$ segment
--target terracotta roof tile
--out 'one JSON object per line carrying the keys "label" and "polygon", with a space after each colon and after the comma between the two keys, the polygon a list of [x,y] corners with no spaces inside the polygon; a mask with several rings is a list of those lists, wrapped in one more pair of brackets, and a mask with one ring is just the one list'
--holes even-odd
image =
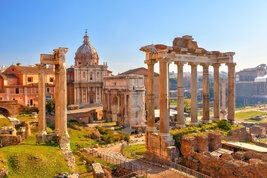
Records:
{"label": "terracotta roof tile", "polygon": [[[133,74],[137,74],[145,76],[149,75],[148,74],[148,70],[144,67],[139,67],[141,68],[137,68],[129,70],[118,75],[124,75]],[[155,76],[157,77],[160,75],[158,73],[154,72]]]}

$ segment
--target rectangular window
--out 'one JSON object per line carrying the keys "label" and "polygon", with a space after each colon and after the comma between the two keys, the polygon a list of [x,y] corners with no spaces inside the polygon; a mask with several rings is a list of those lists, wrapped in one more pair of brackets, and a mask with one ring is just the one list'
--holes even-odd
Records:
{"label": "rectangular window", "polygon": [[15,94],[19,94],[19,88],[15,88]]}
{"label": "rectangular window", "polygon": [[50,77],[50,82],[53,83],[54,82],[54,78],[52,77]]}
{"label": "rectangular window", "polygon": [[28,82],[33,82],[33,77],[28,77]]}

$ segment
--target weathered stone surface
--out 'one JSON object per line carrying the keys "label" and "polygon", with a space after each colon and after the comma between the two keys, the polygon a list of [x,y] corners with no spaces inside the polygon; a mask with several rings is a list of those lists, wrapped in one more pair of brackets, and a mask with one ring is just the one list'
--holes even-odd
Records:
{"label": "weathered stone surface", "polygon": [[19,144],[22,140],[21,136],[20,135],[16,136],[8,134],[1,134],[0,137],[0,145],[1,143],[0,147],[8,146],[11,145],[15,145]]}
{"label": "weathered stone surface", "polygon": [[253,134],[257,136],[255,137],[266,137],[266,129],[263,127],[257,126],[253,126],[248,130],[250,130],[250,134]]}
{"label": "weathered stone surface", "polygon": [[192,155],[193,152],[194,154],[195,149],[196,141],[195,137],[183,137],[182,140],[181,148],[181,152],[183,156],[188,156]]}
{"label": "weathered stone surface", "polygon": [[3,178],[7,176],[8,174],[8,170],[5,168],[1,168],[0,171],[0,178]]}
{"label": "weathered stone surface", "polygon": [[[246,158],[247,162],[239,160],[235,160],[236,156],[232,157],[231,155],[227,154],[222,154],[221,158],[219,157],[215,157],[208,153],[193,153],[192,156],[188,157],[184,157],[182,162],[181,163],[186,166],[201,172],[215,178],[223,178],[228,177],[232,178],[251,177],[260,177],[264,178],[267,172],[267,163],[262,160],[267,155],[261,154],[257,154],[256,157],[260,157],[261,155],[261,159],[255,158],[251,152],[247,152],[248,156]],[[244,154],[245,155],[246,153],[239,152],[240,155]],[[197,161],[194,160],[199,160]]]}
{"label": "weathered stone surface", "polygon": [[209,138],[209,151],[212,151],[217,150],[217,149],[222,147],[221,140],[221,134],[216,132],[209,132],[208,136]]}
{"label": "weathered stone surface", "polygon": [[93,177],[96,178],[104,178],[104,172],[100,164],[101,163],[93,163],[92,165],[93,173]]}
{"label": "weathered stone surface", "polygon": [[197,147],[197,151],[200,152],[200,153],[209,151],[209,140],[207,135],[198,135],[197,137],[196,135]]}
{"label": "weathered stone surface", "polygon": [[251,141],[251,136],[247,131],[246,127],[242,127],[244,128],[240,128],[233,130],[231,130],[230,133],[231,136],[227,138],[230,140],[235,141]]}

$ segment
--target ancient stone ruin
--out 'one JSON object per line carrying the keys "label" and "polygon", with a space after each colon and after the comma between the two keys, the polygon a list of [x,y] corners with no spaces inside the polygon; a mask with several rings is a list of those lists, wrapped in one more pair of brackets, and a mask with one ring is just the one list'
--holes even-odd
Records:
{"label": "ancient stone ruin", "polygon": [[115,121],[120,125],[126,127],[140,126],[145,124],[145,93],[144,80],[143,76],[139,75],[135,75],[123,75],[108,77],[104,78],[104,87],[103,115],[104,119],[108,121]]}
{"label": "ancient stone ruin", "polygon": [[[56,136],[59,138],[59,143],[61,148],[65,148],[69,149],[70,145],[69,144],[69,137],[67,129],[67,95],[66,70],[65,55],[68,51],[68,48],[59,48],[53,50],[53,54],[40,54],[39,76],[38,91],[39,102],[38,106],[39,110],[38,127],[37,143],[48,141]],[[46,65],[53,65],[55,68],[55,133],[47,133],[46,118],[46,104],[45,91],[46,93],[45,86],[45,73]]]}
{"label": "ancient stone ruin", "polygon": [[[169,134],[169,83],[168,85],[169,77],[169,64],[173,62],[177,65],[177,112],[177,127],[185,127],[184,112],[184,98],[183,75],[183,67],[187,62],[191,67],[191,125],[198,125],[197,100],[197,66],[200,65],[203,67],[203,123],[207,123],[210,122],[209,108],[209,65],[213,66],[214,70],[214,121],[219,120],[220,116],[220,88],[219,68],[221,64],[226,64],[228,67],[228,110],[227,120],[234,123],[235,103],[235,64],[233,60],[234,52],[230,52],[222,53],[218,51],[208,51],[203,48],[198,47],[197,42],[193,40],[192,36],[184,36],[175,38],[172,46],[168,46],[161,44],[144,46],[140,50],[146,53],[146,57],[145,62],[148,66],[147,107],[147,118],[146,141],[147,153],[148,155],[152,154],[157,157],[167,160],[174,160],[176,153],[176,149],[174,145],[174,141]],[[155,97],[154,88],[154,65],[159,61],[160,77],[160,122],[159,133],[156,133],[154,111],[154,95]]]}

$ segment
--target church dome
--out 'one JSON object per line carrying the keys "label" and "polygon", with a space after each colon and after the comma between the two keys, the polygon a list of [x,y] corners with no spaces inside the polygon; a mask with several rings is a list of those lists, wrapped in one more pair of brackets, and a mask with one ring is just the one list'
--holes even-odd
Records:
{"label": "church dome", "polygon": [[87,35],[87,30],[84,37],[84,39],[83,44],[78,48],[75,54],[75,66],[81,66],[94,65],[98,65],[99,59],[98,54],[95,48],[91,45],[89,41],[89,37]]}

